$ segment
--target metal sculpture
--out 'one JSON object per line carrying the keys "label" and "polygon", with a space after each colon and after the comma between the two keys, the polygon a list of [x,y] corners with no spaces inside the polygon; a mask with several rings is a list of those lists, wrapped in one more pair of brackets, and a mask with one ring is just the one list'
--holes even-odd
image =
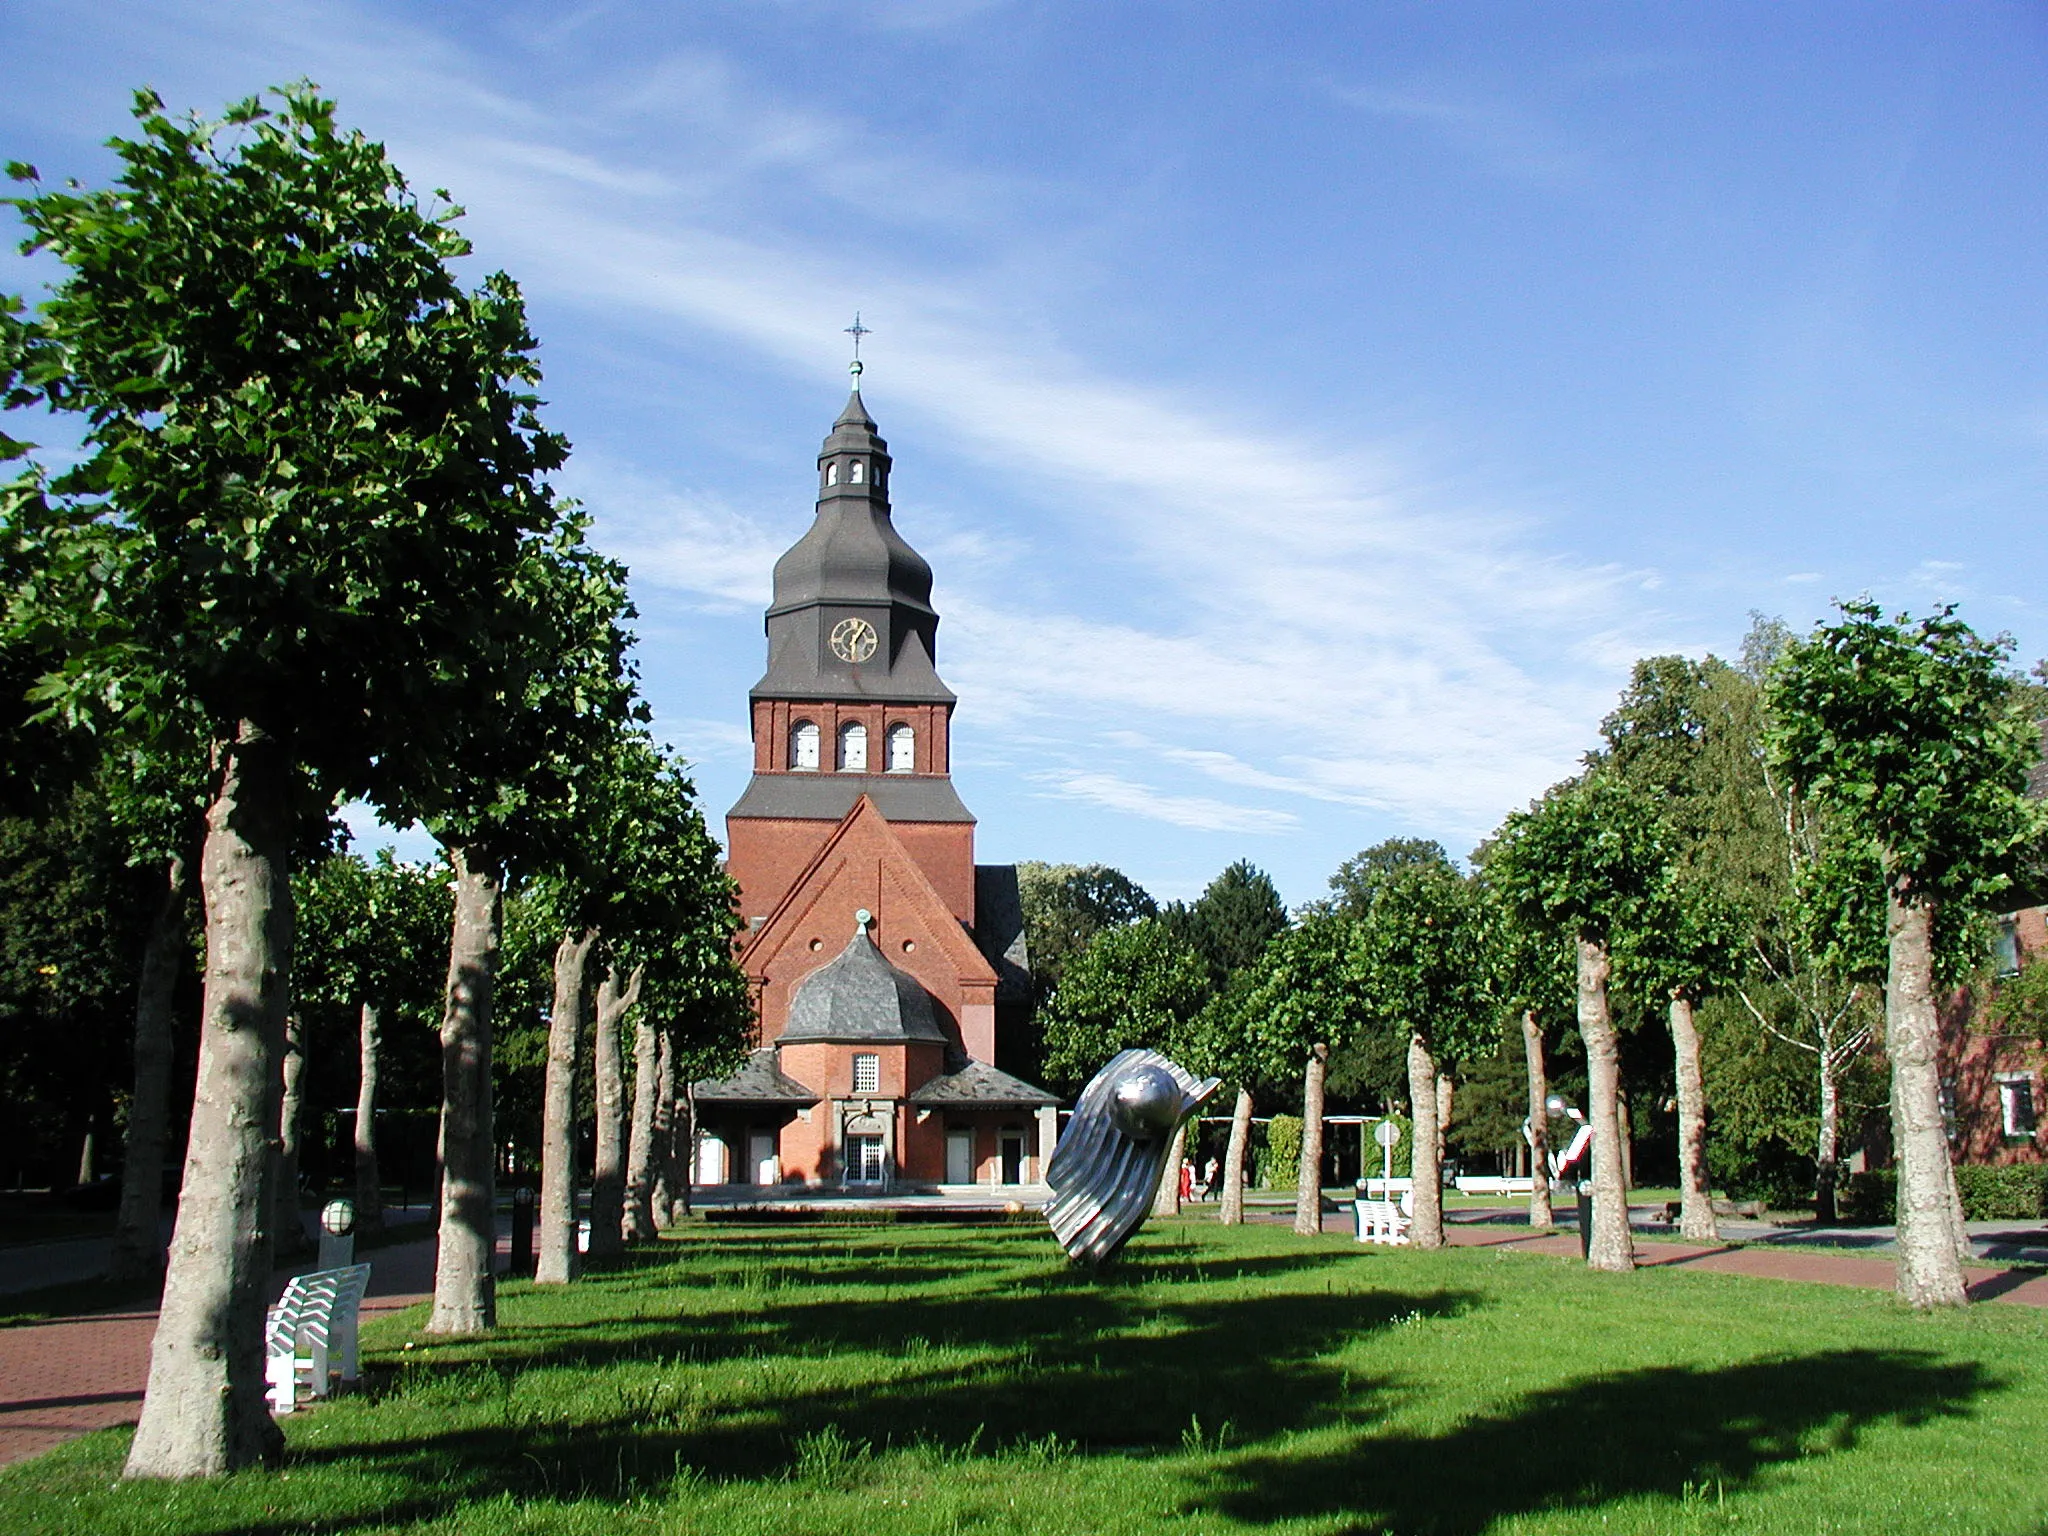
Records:
{"label": "metal sculpture", "polygon": [[1070,1258],[1100,1265],[1110,1259],[1136,1231],[1151,1208],[1175,1130],[1218,1090],[1220,1078],[1197,1079],[1157,1051],[1134,1049],[1118,1053],[1086,1086],[1050,1160],[1045,1178],[1054,1195],[1046,1209],[1050,1227]]}

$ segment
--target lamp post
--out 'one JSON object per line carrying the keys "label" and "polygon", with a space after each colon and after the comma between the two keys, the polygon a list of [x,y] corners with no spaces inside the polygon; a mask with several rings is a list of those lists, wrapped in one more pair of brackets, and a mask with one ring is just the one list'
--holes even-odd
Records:
{"label": "lamp post", "polygon": [[[1553,1193],[1564,1172],[1579,1160],[1592,1136],[1592,1130],[1583,1113],[1560,1095],[1552,1094],[1545,1103],[1549,1114],[1567,1117],[1577,1125],[1577,1130],[1570,1144],[1561,1156],[1553,1151]],[[1577,1218],[1583,1258],[1589,1258],[1592,1229],[1593,1196],[1590,1180],[1578,1179],[1576,1183]]]}
{"label": "lamp post", "polygon": [[320,1215],[321,1236],[318,1253],[318,1267],[323,1270],[344,1268],[354,1264],[354,1232],[356,1217],[356,1208],[353,1202],[344,1198],[335,1198],[326,1204]]}

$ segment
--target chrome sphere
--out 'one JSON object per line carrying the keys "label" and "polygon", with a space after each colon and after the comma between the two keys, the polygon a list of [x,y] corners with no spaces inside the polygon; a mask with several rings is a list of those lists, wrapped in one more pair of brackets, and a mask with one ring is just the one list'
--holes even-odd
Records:
{"label": "chrome sphere", "polygon": [[1118,1080],[1111,1091],[1110,1116],[1117,1128],[1132,1139],[1148,1140],[1171,1132],[1181,1116],[1183,1101],[1180,1085],[1170,1073],[1157,1065],[1143,1065]]}

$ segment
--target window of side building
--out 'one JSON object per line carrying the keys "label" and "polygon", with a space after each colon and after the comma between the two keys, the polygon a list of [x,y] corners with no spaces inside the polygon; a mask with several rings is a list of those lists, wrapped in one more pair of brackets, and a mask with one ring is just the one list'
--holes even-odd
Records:
{"label": "window of side building", "polygon": [[2038,1123],[2031,1075],[2022,1073],[2003,1073],[1998,1079],[2004,1135],[2009,1138],[2032,1139]]}
{"label": "window of side building", "polygon": [[879,1056],[872,1053],[857,1053],[852,1057],[853,1073],[853,1092],[860,1094],[874,1094],[879,1092]]}

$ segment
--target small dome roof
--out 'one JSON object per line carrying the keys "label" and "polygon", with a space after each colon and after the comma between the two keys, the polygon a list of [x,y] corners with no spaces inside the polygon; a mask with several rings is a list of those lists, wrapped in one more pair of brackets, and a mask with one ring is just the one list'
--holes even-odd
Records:
{"label": "small dome roof", "polygon": [[863,924],[840,954],[799,983],[791,1006],[788,1026],[778,1043],[817,1042],[862,1043],[946,1042],[948,1037],[938,1023],[932,997],[913,977],[891,965],[876,947]]}

